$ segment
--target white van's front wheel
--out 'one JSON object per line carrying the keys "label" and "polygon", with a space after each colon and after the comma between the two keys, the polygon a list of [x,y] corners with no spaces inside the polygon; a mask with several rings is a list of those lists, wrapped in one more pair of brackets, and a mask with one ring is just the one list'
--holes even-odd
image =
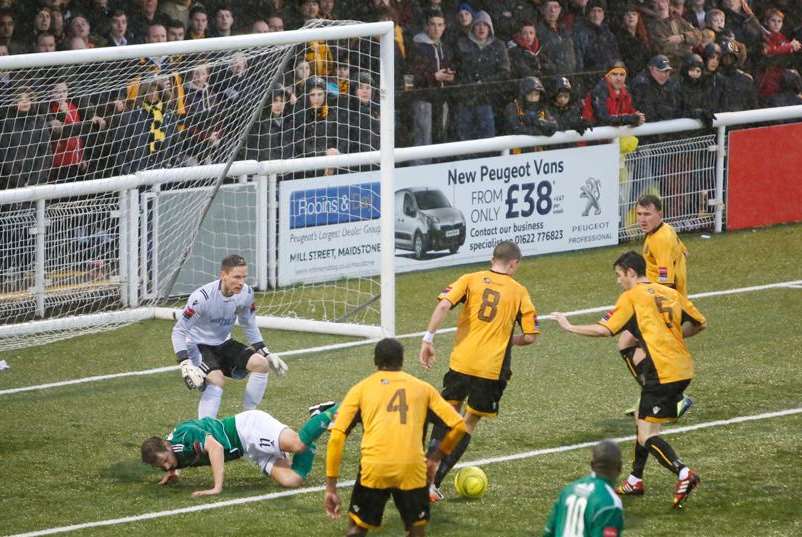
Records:
{"label": "white van's front wheel", "polygon": [[420,232],[416,232],[413,239],[413,246],[414,254],[416,259],[423,259],[426,252],[425,251],[424,239]]}

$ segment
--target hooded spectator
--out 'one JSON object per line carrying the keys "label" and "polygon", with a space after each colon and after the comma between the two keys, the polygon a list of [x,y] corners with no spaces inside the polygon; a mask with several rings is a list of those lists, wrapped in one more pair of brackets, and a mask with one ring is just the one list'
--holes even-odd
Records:
{"label": "hooded spectator", "polygon": [[375,84],[369,72],[360,72],[357,76],[353,86],[351,104],[347,111],[348,115],[340,130],[340,137],[346,136],[349,146],[349,152],[357,152],[378,150],[380,143],[380,110],[376,96]]}
{"label": "hooded spectator", "polygon": [[633,80],[630,86],[634,106],[645,115],[646,121],[651,122],[662,121],[676,118],[679,114],[678,92],[676,81],[671,78],[673,69],[667,57],[663,55],[657,55],[650,59],[646,69],[637,75]]}
{"label": "hooded spectator", "polygon": [[345,152],[347,140],[342,137],[338,136],[338,124],[343,123],[338,121],[337,110],[327,104],[327,86],[324,78],[313,76],[307,79],[304,93],[301,100],[296,103],[293,120],[295,130],[293,136],[293,157],[308,157],[325,154],[327,149],[336,149],[341,153]]}
{"label": "hooded spectator", "polygon": [[513,79],[520,79],[529,76],[540,76],[542,69],[540,58],[541,46],[537,36],[535,23],[529,21],[525,21],[521,24],[520,28],[508,45],[508,54],[510,59],[511,69],[511,75]]}
{"label": "hooded spectator", "polygon": [[591,0],[587,3],[585,17],[577,21],[574,27],[575,48],[577,57],[579,57],[585,71],[602,71],[609,65],[621,58],[616,38],[610,30],[605,19],[607,7],[606,0]]}
{"label": "hooded spectator", "polygon": [[558,125],[549,112],[545,88],[539,79],[535,77],[525,77],[519,83],[519,92],[516,98],[506,106],[504,116],[509,134],[538,135],[550,136],[558,130]]}
{"label": "hooded spectator", "polygon": [[710,43],[702,49],[703,71],[703,75],[702,79],[705,91],[708,96],[711,111],[718,112],[723,110],[723,103],[725,87],[725,79],[718,71],[720,66],[721,50],[720,46],[715,43]]}
{"label": "hooded spectator", "polygon": [[758,97],[753,77],[738,68],[740,51],[738,43],[733,40],[726,40],[721,45],[721,66],[719,70],[724,79],[724,85],[722,105],[722,111],[732,112],[758,108]]}
{"label": "hooded spectator", "polygon": [[615,126],[628,125],[636,126],[642,124],[645,120],[645,116],[633,106],[632,98],[626,86],[627,71],[625,65],[619,61],[610,66],[605,76],[599,81],[591,92],[583,99],[582,117],[592,125],[611,125]]}
{"label": "hooded spectator", "polygon": [[680,116],[701,120],[709,129],[714,118],[714,106],[718,103],[713,103],[704,79],[704,62],[701,56],[693,54],[684,60],[680,71],[678,92]]}
{"label": "hooded spectator", "polygon": [[587,129],[591,128],[590,123],[582,118],[579,104],[575,99],[570,80],[565,77],[557,77],[554,82],[549,103],[549,112],[556,122],[559,131],[576,130],[581,136]]}
{"label": "hooded spectator", "polygon": [[492,102],[487,90],[476,85],[510,79],[510,64],[506,47],[501,41],[495,38],[491,17],[485,12],[480,10],[475,17],[470,35],[466,38],[459,38],[457,45],[457,79],[459,83],[474,86],[469,93],[458,103],[456,112],[457,134],[460,140],[492,137],[497,135]]}

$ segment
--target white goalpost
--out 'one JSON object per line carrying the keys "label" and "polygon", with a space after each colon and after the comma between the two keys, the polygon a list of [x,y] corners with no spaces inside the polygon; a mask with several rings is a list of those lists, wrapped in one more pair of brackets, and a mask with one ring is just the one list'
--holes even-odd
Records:
{"label": "white goalpost", "polygon": [[[109,329],[149,318],[170,318],[191,290],[215,278],[222,258],[234,252],[245,256],[251,268],[248,282],[257,289],[258,322],[263,327],[373,337],[394,333],[393,206],[393,25],[389,22],[313,21],[300,30],[212,39],[0,57],[0,234],[0,351],[40,344]],[[374,272],[360,277],[314,278],[278,288],[275,258],[277,188],[284,182],[361,168],[375,175],[382,188],[369,217],[381,223],[381,247]],[[365,152],[380,151],[381,165],[366,168]]]}

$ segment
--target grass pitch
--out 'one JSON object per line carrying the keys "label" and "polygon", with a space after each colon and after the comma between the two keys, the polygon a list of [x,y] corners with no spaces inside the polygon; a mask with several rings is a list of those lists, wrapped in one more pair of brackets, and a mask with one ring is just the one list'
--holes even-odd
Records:
{"label": "grass pitch", "polygon": [[[211,484],[209,469],[188,469],[175,486],[157,487],[158,473],[138,463],[138,448],[144,437],[168,432],[176,422],[195,416],[198,395],[185,389],[177,371],[168,372],[0,396],[0,466],[4,492],[0,500],[0,534],[8,535],[223,502],[282,491],[244,460],[227,464],[225,489],[218,498],[192,499],[190,493]],[[645,497],[625,499],[626,536],[802,536],[802,413],[789,416],[702,429],[668,437],[684,461],[700,472],[703,482],[680,514],[670,510],[673,477],[653,460],[647,464]],[[464,462],[633,434],[634,426],[621,412],[637,398],[637,390],[616,352],[613,339],[593,339],[567,335],[546,320],[536,346],[514,349],[513,374],[498,419],[481,422]],[[708,318],[710,328],[688,342],[697,362],[697,376],[688,391],[698,402],[678,427],[802,406],[802,289],[787,288],[697,299],[695,303]],[[451,481],[445,485],[449,499],[432,508],[431,536],[538,536],[555,496],[564,484],[588,471],[589,449],[580,449],[483,466],[491,482],[486,496],[473,502],[455,498]],[[12,368],[0,373],[0,390],[103,374],[142,370],[174,364],[169,340],[170,324],[153,320],[106,333],[0,355]],[[81,530],[75,535],[243,535],[332,536],[345,534],[346,521],[330,522],[323,513],[321,491]],[[706,239],[693,235],[683,236],[690,249],[689,286],[692,293],[802,279],[802,225],[726,234]],[[610,264],[621,251],[641,244],[526,259],[517,278],[528,286],[540,314],[612,304],[619,293]],[[351,385],[373,370],[370,346],[290,357],[288,377],[271,379],[262,408],[295,428],[305,419],[305,406],[329,398],[340,399]],[[480,268],[470,266],[398,276],[398,334],[424,330],[438,291],[463,272]],[[454,335],[437,336],[438,365],[429,373],[416,365],[417,339],[407,339],[407,369],[439,387]],[[279,352],[347,340],[333,337],[263,331],[271,347]],[[220,415],[239,412],[244,382],[228,382]],[[359,436],[356,430],[347,443],[342,480],[355,476]],[[401,535],[402,527],[392,504],[388,504],[384,527],[376,535]],[[323,447],[307,484],[314,486],[324,483]],[[632,442],[622,444],[626,460],[631,456]],[[580,322],[594,322],[596,314],[576,319]],[[347,505],[349,490],[341,492]]]}

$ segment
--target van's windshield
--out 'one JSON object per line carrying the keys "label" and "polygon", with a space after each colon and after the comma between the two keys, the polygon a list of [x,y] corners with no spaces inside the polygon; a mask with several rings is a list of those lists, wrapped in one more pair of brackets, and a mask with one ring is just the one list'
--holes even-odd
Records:
{"label": "van's windshield", "polygon": [[420,191],[414,192],[415,199],[420,210],[426,210],[451,207],[451,206],[448,200],[440,190],[426,190],[424,191]]}

